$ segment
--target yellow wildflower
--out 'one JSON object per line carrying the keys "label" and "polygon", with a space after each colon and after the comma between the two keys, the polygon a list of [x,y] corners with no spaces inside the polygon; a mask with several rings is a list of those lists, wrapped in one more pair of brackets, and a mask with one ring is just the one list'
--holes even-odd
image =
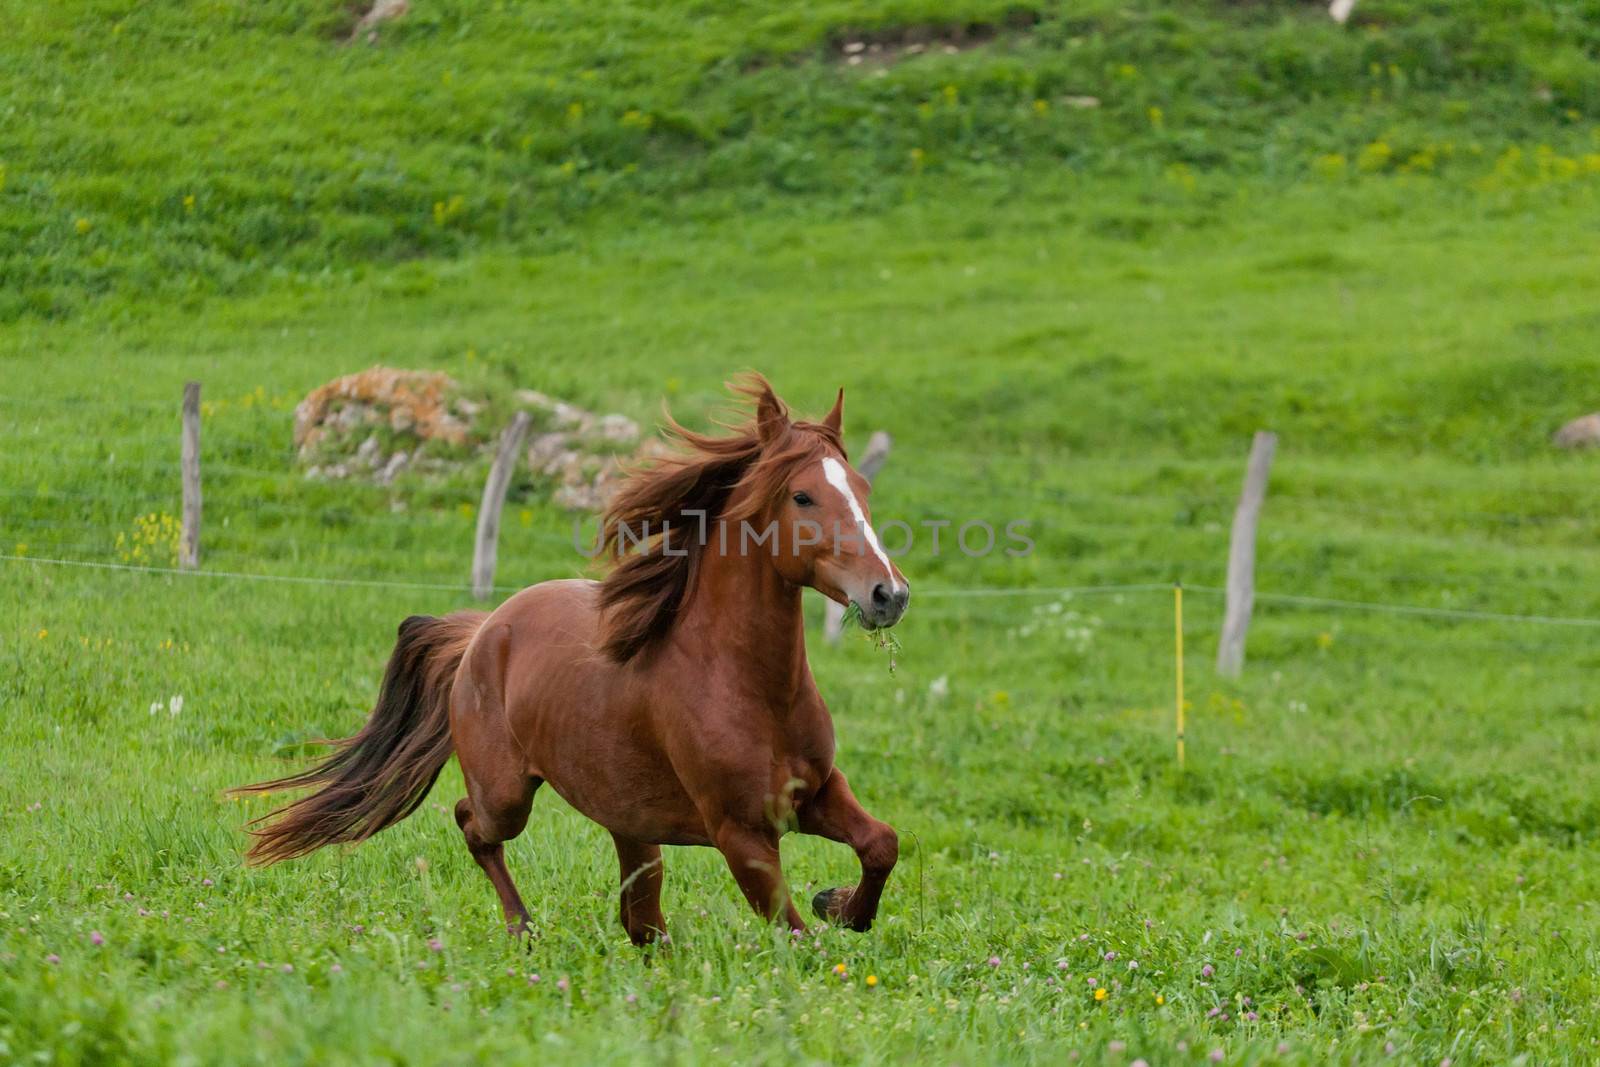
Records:
{"label": "yellow wildflower", "polygon": [[1370,173],[1385,170],[1389,164],[1393,153],[1392,149],[1384,140],[1380,139],[1369,144],[1362,149],[1357,160],[1358,167],[1361,171]]}
{"label": "yellow wildflower", "polygon": [[1347,170],[1347,158],[1341,153],[1326,153],[1316,157],[1313,162],[1313,167],[1319,175],[1331,179],[1342,176]]}

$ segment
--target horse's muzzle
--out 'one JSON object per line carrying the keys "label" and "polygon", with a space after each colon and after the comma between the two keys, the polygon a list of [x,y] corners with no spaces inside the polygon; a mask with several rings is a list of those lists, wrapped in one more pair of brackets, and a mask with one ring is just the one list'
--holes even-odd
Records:
{"label": "horse's muzzle", "polygon": [[870,597],[870,604],[863,607],[862,616],[873,628],[891,627],[902,618],[909,603],[910,593],[908,583],[896,589],[880,582],[874,585]]}

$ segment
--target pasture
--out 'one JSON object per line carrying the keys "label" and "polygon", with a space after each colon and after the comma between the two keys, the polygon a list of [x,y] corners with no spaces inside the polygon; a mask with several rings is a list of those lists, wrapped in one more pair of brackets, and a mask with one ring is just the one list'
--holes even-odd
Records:
{"label": "pasture", "polygon": [[[1352,91],[1376,118],[1312,85],[1294,113],[1269,100],[1177,130],[1178,37],[1305,50],[1272,70],[1335,85],[1369,58],[1319,23],[1214,4],[1190,19],[1161,4],[1084,5],[1088,29],[1040,21],[1044,44],[908,61],[878,83],[947,102],[946,161],[905,142],[852,156],[832,58],[760,65],[751,56],[817,47],[862,12],[840,3],[795,20],[676,22],[672,62],[703,64],[701,79],[657,80],[640,44],[662,30],[631,7],[588,30],[618,76],[586,78],[582,46],[535,57],[515,78],[548,78],[552,119],[526,167],[471,138],[505,92],[472,78],[459,128],[402,115],[403,90],[363,97],[365,147],[389,160],[417,120],[419,189],[369,167],[348,200],[302,193],[362,156],[322,136],[326,99],[228,141],[227,61],[273,40],[285,82],[331,62],[330,84],[372,88],[377,57],[404,57],[418,83],[511,48],[524,14],[560,38],[562,4],[509,5],[475,26],[456,5],[423,15],[373,52],[332,52],[321,23],[298,29],[221,5],[202,19],[211,59],[190,53],[170,8],[78,4],[89,23],[144,33],[145,54],[106,61],[149,78],[151,109],[107,124],[86,89],[55,98],[43,56],[106,47],[39,8],[7,55],[39,111],[5,150],[6,288],[0,321],[0,1060],[51,1063],[607,1062],[1586,1063],[1600,1044],[1594,625],[1600,614],[1595,457],[1551,450],[1550,431],[1594,406],[1599,186],[1585,42],[1519,67],[1580,5],[1502,3],[1472,29],[1435,4],[1392,32],[1402,44],[1453,28],[1476,43]],[[529,944],[513,944],[448,812],[463,788],[452,766],[414,817],[359,847],[261,871],[242,868],[243,822],[270,805],[222,793],[303,762],[310,738],[350,734],[364,718],[401,618],[463,606],[481,472],[379,487],[307,481],[293,460],[292,406],[327,378],[375,363],[438,369],[501,392],[528,386],[651,422],[660,404],[704,427],[731,372],[758,367],[802,413],[821,413],[843,384],[847,441],[884,428],[896,442],[872,499],[875,518],[1029,520],[1037,551],[1024,560],[914,551],[899,561],[915,590],[896,671],[859,637],[810,651],[856,794],[902,833],[902,857],[870,934],[816,929],[799,943],[753,918],[714,851],[668,849],[664,901],[672,947],[642,955],[617,925],[610,840],[546,790],[508,857],[535,921]],[[1221,600],[1196,588],[1187,597],[1189,736],[1185,771],[1172,758],[1173,582],[1218,587],[1250,432],[1281,434],[1258,554],[1263,593],[1546,619],[1501,621],[1262,599],[1241,679],[1211,673]],[[1148,82],[1082,130],[987,135],[1022,71],[1070,82],[1053,56],[1081,46],[1110,102],[1124,53]],[[162,516],[178,514],[178,399],[185,379],[204,382],[205,531],[200,575],[96,569],[44,560],[169,566]],[[501,540],[499,585],[586,573],[566,514],[520,483]],[[783,861],[797,895],[855,877],[847,848],[794,836]],[[214,217],[186,215],[183,180],[161,156],[187,139],[216,181]],[[695,133],[627,148],[629,94]],[[573,132],[568,89],[590,83],[614,120],[618,130]],[[572,151],[603,172],[576,203],[559,170]],[[977,18],[987,7],[930,3],[890,14]],[[1447,105],[1459,98],[1505,102],[1501,122]],[[1450,162],[1404,163],[1460,135]],[[485,199],[450,207],[464,173]],[[1528,103],[1540,77],[1567,96]],[[178,97],[194,109],[164,141]],[[308,232],[281,229],[298,201]],[[1504,67],[1452,67],[1466,52]]]}

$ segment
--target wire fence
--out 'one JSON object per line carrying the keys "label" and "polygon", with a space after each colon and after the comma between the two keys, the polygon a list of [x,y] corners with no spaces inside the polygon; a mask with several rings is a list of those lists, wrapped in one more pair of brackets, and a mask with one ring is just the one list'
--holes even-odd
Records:
{"label": "wire fence", "polygon": [[[194,569],[9,554],[0,554],[0,560],[8,563],[178,577],[188,580],[221,580],[335,587],[354,587],[470,593],[469,583],[447,583]],[[1321,597],[1257,591],[1253,596],[1257,601],[1293,607],[1399,615],[1446,620],[1600,629],[1600,618],[1509,613]],[[1175,586],[1167,583],[1126,583],[1122,584],[1072,586],[940,588],[919,590],[916,598],[938,600],[1044,599],[1113,594],[1169,593]],[[1224,588],[1191,584],[1182,586],[1189,593],[1220,597],[1227,595]],[[523,586],[497,585],[491,591],[506,594],[518,592]]]}
{"label": "wire fence", "polygon": [[[102,422],[93,433],[41,455],[25,452],[38,439],[20,431],[30,400],[0,396],[11,425],[0,437],[23,446],[23,460],[0,458],[0,559],[10,568],[30,566],[108,573],[176,576],[186,580],[468,593],[472,527],[480,488],[471,475],[391,487],[356,479],[333,482],[308,479],[287,439],[292,404],[279,396],[233,408],[229,420],[206,420],[204,565],[187,571],[117,548],[138,515],[177,513],[180,493],[176,403],[93,406]],[[1600,564],[1587,549],[1600,527],[1600,490],[1583,483],[1514,485],[1491,474],[1486,482],[1449,473],[1430,486],[1430,502],[1395,500],[1395,484],[1310,463],[1269,496],[1256,603],[1272,608],[1575,630],[1600,628]],[[961,509],[1031,513],[1054,547],[1071,548],[1044,566],[1007,575],[980,565],[971,584],[954,581],[949,565],[932,566],[935,583],[919,582],[915,598],[1012,625],[1030,609],[1014,606],[1048,598],[1165,594],[1177,577],[1193,595],[1220,598],[1226,540],[1242,457],[1163,458],[1106,485],[1128,461],[1075,458],[1065,467],[1035,453],[964,455],[965,468],[940,460],[938,479],[895,479],[892,458],[878,496],[921,518]],[[546,570],[555,551],[570,552],[571,570],[584,568],[574,535],[560,528],[574,520],[537,497],[510,505],[502,537],[527,547]],[[1372,500],[1326,499],[1323,490],[1333,485],[1378,486]],[[1074,556],[1092,560],[1093,582],[1073,586],[1050,581],[1072,573]],[[502,582],[493,592],[512,593],[522,585]],[[1514,495],[1525,510],[1501,506]],[[1065,484],[1086,472],[1088,485]]]}

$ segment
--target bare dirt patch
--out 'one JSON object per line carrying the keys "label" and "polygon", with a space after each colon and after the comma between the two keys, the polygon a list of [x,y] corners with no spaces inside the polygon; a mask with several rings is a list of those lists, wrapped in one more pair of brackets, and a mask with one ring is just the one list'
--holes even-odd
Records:
{"label": "bare dirt patch", "polygon": [[830,58],[847,66],[890,65],[910,57],[932,53],[955,54],[985,45],[1004,35],[1026,32],[1038,24],[1041,17],[1037,11],[1019,8],[1007,13],[1001,20],[930,24],[926,23],[858,30],[842,29],[829,36],[827,47]]}
{"label": "bare dirt patch", "polygon": [[380,24],[403,17],[409,12],[409,0],[374,0],[370,3],[362,2],[348,5],[349,28],[347,33],[342,31],[340,35],[348,45],[364,38],[368,44],[375,44],[378,40]]}

